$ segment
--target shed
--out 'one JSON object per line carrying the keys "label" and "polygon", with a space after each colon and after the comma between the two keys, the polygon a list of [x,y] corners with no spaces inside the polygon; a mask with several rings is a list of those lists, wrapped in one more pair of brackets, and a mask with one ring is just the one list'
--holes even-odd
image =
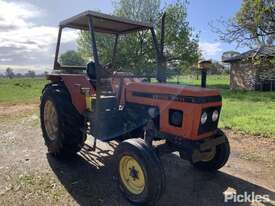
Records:
{"label": "shed", "polygon": [[223,59],[223,63],[230,63],[230,88],[233,89],[250,90],[271,91],[275,91],[275,46],[263,46],[258,48],[250,50],[241,54],[228,58]]}

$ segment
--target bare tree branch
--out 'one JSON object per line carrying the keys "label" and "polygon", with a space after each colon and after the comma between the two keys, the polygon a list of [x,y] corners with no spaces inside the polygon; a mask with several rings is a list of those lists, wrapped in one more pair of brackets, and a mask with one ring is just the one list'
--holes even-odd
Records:
{"label": "bare tree branch", "polygon": [[217,34],[220,40],[230,43],[236,43],[237,47],[242,46],[254,47],[256,43],[258,45],[263,45],[270,44],[270,39],[272,44],[274,44],[275,28],[275,4],[274,0],[261,0],[257,1],[253,0],[243,0],[242,6],[239,12],[234,16],[236,17],[226,20],[217,20],[215,24],[211,23],[210,27],[213,32]]}

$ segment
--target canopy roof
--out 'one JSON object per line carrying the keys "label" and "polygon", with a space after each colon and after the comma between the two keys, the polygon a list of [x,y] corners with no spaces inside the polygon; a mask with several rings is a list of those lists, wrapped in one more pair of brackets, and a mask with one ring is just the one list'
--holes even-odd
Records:
{"label": "canopy roof", "polygon": [[105,14],[93,11],[85,11],[75,16],[61,22],[59,26],[66,27],[80,29],[88,30],[89,29],[89,25],[88,21],[90,15],[93,19],[93,21],[94,27],[96,32],[109,33],[115,34],[124,33],[128,33],[136,31],[145,30],[152,28],[152,25],[140,22],[134,21],[124,18]]}

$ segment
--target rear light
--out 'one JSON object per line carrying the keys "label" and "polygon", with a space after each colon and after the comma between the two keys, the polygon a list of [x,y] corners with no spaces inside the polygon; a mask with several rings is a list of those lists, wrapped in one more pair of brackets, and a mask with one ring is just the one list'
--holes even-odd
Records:
{"label": "rear light", "polygon": [[170,109],[169,112],[169,124],[176,127],[180,127],[182,126],[183,118],[183,111],[179,110]]}

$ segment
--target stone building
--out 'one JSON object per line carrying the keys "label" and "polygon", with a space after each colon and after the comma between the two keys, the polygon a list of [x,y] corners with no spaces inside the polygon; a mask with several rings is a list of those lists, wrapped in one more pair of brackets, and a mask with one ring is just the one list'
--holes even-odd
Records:
{"label": "stone building", "polygon": [[223,59],[223,63],[230,63],[230,89],[250,90],[271,91],[275,91],[275,46],[263,46],[257,49],[253,49],[238,55],[228,58]]}

